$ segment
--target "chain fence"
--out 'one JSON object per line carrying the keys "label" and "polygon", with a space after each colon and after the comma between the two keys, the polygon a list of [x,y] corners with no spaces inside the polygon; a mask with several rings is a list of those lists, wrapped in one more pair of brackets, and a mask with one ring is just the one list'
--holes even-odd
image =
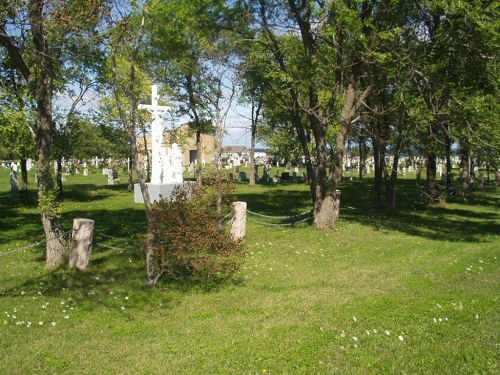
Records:
{"label": "chain fence", "polygon": [[[262,225],[276,227],[293,226],[307,221],[312,220],[312,210],[306,211],[298,214],[287,216],[277,216],[262,214],[247,209],[248,216],[247,217],[248,221]],[[100,231],[95,231],[96,235],[93,240],[93,245],[99,247],[107,249],[116,250],[122,252],[136,252],[139,245],[139,240],[134,240],[127,238],[113,236]],[[0,254],[0,257],[2,257],[30,250],[51,241],[59,239],[59,237],[48,240],[42,240],[20,248]],[[281,220],[303,218],[292,222],[282,223],[273,223],[251,218],[250,215],[252,215],[268,219]],[[232,221],[232,213],[228,213],[221,220],[225,225],[229,225]],[[125,243],[133,246],[133,248],[120,246],[114,243],[114,241]],[[69,230],[63,233],[63,237],[66,238],[73,230]],[[109,239],[112,244],[103,242]],[[100,240],[95,238],[100,238]]]}
{"label": "chain fence", "polygon": [[[1,257],[5,256],[22,252],[29,250],[38,246],[55,240],[59,240],[60,237],[55,237],[49,240],[46,239],[20,248],[15,250],[4,252],[6,253],[1,253],[0,256]],[[72,230],[67,230],[69,231],[63,232],[63,238],[64,238],[72,232]]]}
{"label": "chain fence", "polygon": [[[312,219],[312,210],[306,211],[298,214],[286,216],[279,216],[267,215],[251,211],[252,210],[247,210],[248,216],[247,216],[249,221],[258,224],[268,226],[276,227],[293,226],[307,221]],[[294,222],[280,223],[275,223],[267,222],[251,218],[250,215],[252,215],[269,219],[278,220],[285,220],[294,219],[306,216],[305,218],[293,221]]]}

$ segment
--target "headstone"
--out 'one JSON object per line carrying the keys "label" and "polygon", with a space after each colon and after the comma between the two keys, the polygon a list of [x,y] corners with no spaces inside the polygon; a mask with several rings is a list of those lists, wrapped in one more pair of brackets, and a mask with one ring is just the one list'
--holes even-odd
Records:
{"label": "headstone", "polygon": [[290,171],[291,169],[291,163],[288,162],[286,165],[286,171]]}
{"label": "headstone", "polygon": [[19,185],[18,172],[14,170],[12,170],[10,174],[10,181],[11,191],[18,191],[19,189]]}
{"label": "headstone", "polygon": [[92,243],[95,221],[90,219],[78,218],[74,219],[73,226],[72,240],[73,240],[69,263],[69,268],[77,267],[81,271],[85,270],[89,262],[92,248]]}
{"label": "headstone", "polygon": [[269,180],[269,170],[266,168],[263,169],[263,174],[262,179],[263,181],[268,182]]}
{"label": "headstone", "polygon": [[113,169],[108,169],[108,185],[113,185],[117,182],[119,181],[118,175],[118,171]]}
{"label": "headstone", "polygon": [[84,168],[83,173],[84,176],[88,176],[89,174],[88,168]]}
{"label": "headstone", "polygon": [[366,168],[366,174],[370,174],[371,170],[370,172],[370,165],[367,165]]}
{"label": "headstone", "polygon": [[485,188],[484,187],[485,180],[484,173],[481,172],[479,176],[479,188],[481,189]]}
{"label": "headstone", "polygon": [[246,235],[246,212],[247,206],[246,202],[234,202],[232,206],[233,215],[231,229],[231,236],[234,241],[240,241],[244,239]]}
{"label": "headstone", "polygon": [[243,172],[239,172],[239,180],[244,182],[248,181],[248,179],[246,173],[247,172],[241,171]]}
{"label": "headstone", "polygon": [[288,172],[282,172],[281,175],[281,180],[285,182],[289,182],[290,180],[290,173]]}

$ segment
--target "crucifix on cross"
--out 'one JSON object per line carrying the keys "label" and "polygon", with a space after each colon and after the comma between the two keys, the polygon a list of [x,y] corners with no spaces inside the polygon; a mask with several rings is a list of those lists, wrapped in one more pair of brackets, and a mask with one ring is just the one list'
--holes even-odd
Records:
{"label": "crucifix on cross", "polygon": [[162,147],[164,124],[163,126],[161,115],[169,110],[172,107],[166,106],[162,106],[158,104],[158,96],[157,85],[153,85],[151,93],[152,99],[151,105],[147,104],[139,104],[138,108],[148,110],[152,115],[152,151],[151,149],[152,157],[152,168],[151,183],[156,184],[161,184],[167,182],[169,174],[167,170],[171,165],[166,149]]}

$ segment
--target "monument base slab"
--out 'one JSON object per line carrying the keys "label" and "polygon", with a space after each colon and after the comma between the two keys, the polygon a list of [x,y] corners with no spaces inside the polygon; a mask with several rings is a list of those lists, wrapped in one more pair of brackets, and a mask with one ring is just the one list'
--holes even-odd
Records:
{"label": "monument base slab", "polygon": [[[162,199],[170,199],[172,193],[175,188],[179,186],[182,186],[186,183],[161,184],[147,183],[150,200],[151,202],[158,201]],[[134,203],[144,203],[141,189],[139,184],[134,184]]]}

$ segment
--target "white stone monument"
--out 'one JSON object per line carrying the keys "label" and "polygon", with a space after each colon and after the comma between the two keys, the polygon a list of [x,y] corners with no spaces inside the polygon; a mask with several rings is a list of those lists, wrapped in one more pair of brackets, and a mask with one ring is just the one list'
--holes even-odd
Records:
{"label": "white stone monument", "polygon": [[[162,198],[169,198],[175,187],[183,184],[182,169],[182,154],[179,145],[174,143],[168,149],[163,146],[163,136],[164,126],[162,122],[161,115],[169,110],[170,107],[158,105],[158,98],[157,85],[152,85],[152,105],[146,105],[140,104],[138,109],[147,109],[152,115],[152,130],[151,163],[152,167],[151,182],[147,184],[149,194],[151,202],[160,200]],[[143,198],[139,183],[134,185],[134,201],[137,203],[144,203]]]}

